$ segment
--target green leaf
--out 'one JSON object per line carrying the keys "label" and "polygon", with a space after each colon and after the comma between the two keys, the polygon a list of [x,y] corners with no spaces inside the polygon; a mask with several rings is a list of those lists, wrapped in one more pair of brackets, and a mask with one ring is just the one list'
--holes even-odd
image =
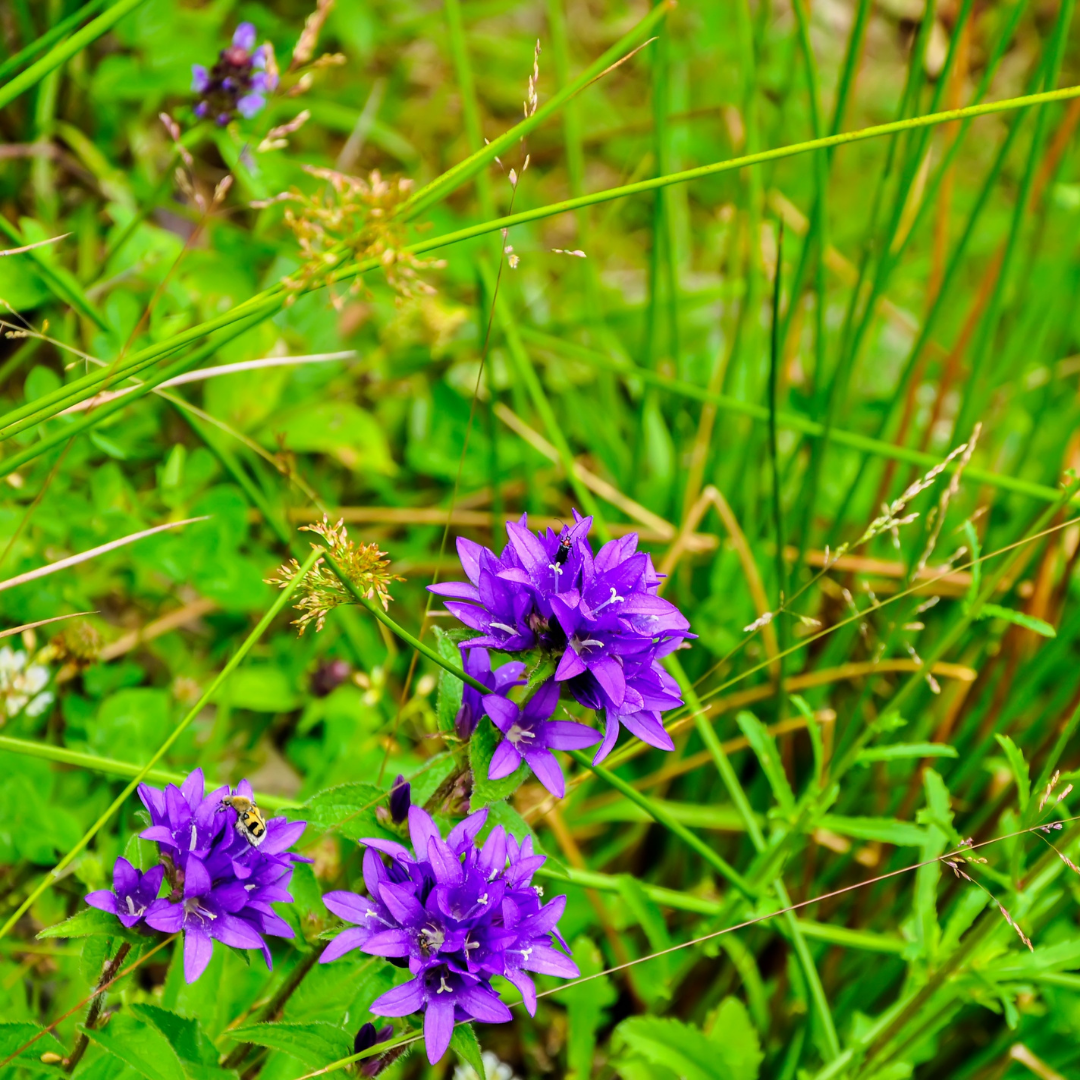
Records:
{"label": "green leaf", "polygon": [[568,1024],[567,1055],[569,1070],[567,1080],[588,1080],[593,1074],[593,1065],[598,1031],[603,1024],[607,1007],[614,1003],[618,995],[609,977],[600,975],[605,967],[602,954],[594,942],[584,934],[573,941],[572,956],[583,977],[598,976],[585,983],[568,985],[559,995],[561,1004],[565,1005]]}
{"label": "green leaf", "polygon": [[795,799],[782,764],[774,739],[756,717],[748,711],[741,711],[736,715],[736,720],[751,746],[768,781],[778,804],[785,813],[794,811]]}
{"label": "green leaf", "polygon": [[811,742],[815,768],[814,773],[816,783],[821,786],[824,774],[825,758],[824,742],[820,726],[809,704],[800,694],[789,694],[789,698],[806,722],[806,729]]}
{"label": "green leaf", "polygon": [[[438,677],[436,711],[439,729],[447,734],[454,734],[456,725],[456,719],[461,706],[464,687],[463,682],[444,668],[440,668]],[[448,632],[437,626],[434,629],[437,651],[442,658],[459,667],[462,663],[461,653],[458,642],[460,638],[460,632]]]}
{"label": "green leaf", "polygon": [[378,822],[375,810],[385,799],[385,792],[371,784],[357,782],[338,785],[318,793],[310,798],[303,808],[303,815],[312,829],[335,830],[345,838],[355,840],[365,836],[385,838],[391,836]]}
{"label": "green leaf", "polygon": [[464,1064],[472,1068],[479,1080],[486,1080],[487,1075],[476,1034],[471,1023],[460,1023],[454,1027],[451,1038],[450,1047]]}
{"label": "green leaf", "polygon": [[469,810],[475,811],[507,798],[519,787],[529,773],[524,760],[515,771],[507,777],[493,781],[488,779],[488,767],[501,737],[489,719],[484,716],[475,730],[469,744],[469,756],[473,777],[473,788]]}
{"label": "green leaf", "polygon": [[1042,636],[1049,638],[1056,638],[1056,630],[1052,625],[1041,619],[994,603],[987,602],[982,605],[978,615],[978,619],[998,618],[1032,631]]}
{"label": "green leaf", "polygon": [[[22,1022],[0,1022],[0,1060],[5,1059],[27,1043],[42,1031],[41,1025],[27,1021]],[[57,1038],[50,1032],[21,1053],[16,1060],[19,1068],[30,1068],[36,1071],[47,1071],[54,1076],[58,1075],[55,1066],[46,1067],[40,1065],[39,1059],[41,1054],[48,1051],[63,1053],[64,1048]]]}
{"label": "green leaf", "polygon": [[615,1033],[629,1048],[655,1065],[669,1069],[683,1080],[737,1080],[727,1062],[717,1051],[717,1044],[700,1030],[677,1020],[650,1016],[630,1018],[619,1024]]}
{"label": "green leaf", "polygon": [[223,692],[231,706],[258,712],[275,713],[289,712],[300,706],[301,700],[294,689],[293,682],[281,668],[270,664],[253,664],[238,669],[230,678]]}
{"label": "green leaf", "polygon": [[821,827],[845,836],[857,839],[876,841],[893,845],[919,847],[927,841],[927,831],[923,826],[888,818],[883,818],[831,815],[827,814],[821,817],[818,822]]}
{"label": "green leaf", "polygon": [[107,937],[118,938],[136,944],[146,943],[147,938],[134,930],[125,928],[115,916],[103,911],[88,907],[60,923],[45,928],[36,935],[38,939],[61,938],[79,938],[99,935]]}
{"label": "green leaf", "polygon": [[213,1043],[203,1034],[198,1019],[182,1016],[156,1005],[148,1003],[138,1003],[131,1006],[131,1011],[137,1018],[150,1024],[166,1038],[182,1061],[205,1065],[216,1065],[219,1058]]}
{"label": "green leaf", "polygon": [[935,757],[957,758],[958,752],[955,747],[947,744],[922,742],[923,743],[899,743],[876,747],[870,747],[860,751],[856,758],[857,763],[866,765],[872,762],[897,760],[914,758]]}
{"label": "green leaf", "polygon": [[[647,896],[640,882],[630,875],[622,874],[618,876],[619,896],[631,916],[631,924],[636,923],[644,931],[651,952],[661,952],[670,947],[671,941],[663,915],[656,903]],[[651,1005],[670,995],[671,957],[662,956],[652,960],[647,971],[636,967],[631,969],[635,987],[644,1000]]]}
{"label": "green leaf", "polygon": [[229,1038],[239,1042],[248,1042],[286,1053],[313,1068],[318,1068],[350,1055],[352,1051],[352,1036],[338,1025],[328,1022],[314,1021],[306,1023],[271,1023],[246,1025],[224,1032]]}
{"label": "green leaf", "polygon": [[1025,812],[1030,801],[1031,785],[1029,767],[1021,751],[1009,736],[997,733],[995,737],[1004,752],[1017,787],[1018,804],[1021,813]]}
{"label": "green leaf", "polygon": [[79,1030],[85,1032],[91,1040],[111,1055],[122,1061],[148,1080],[186,1080],[184,1069],[175,1051],[165,1036],[154,1027],[129,1016],[120,1013],[112,1016],[106,1027],[90,1030],[79,1024]]}
{"label": "green leaf", "polygon": [[725,1060],[733,1080],[756,1080],[764,1057],[757,1031],[752,1023],[746,1007],[739,998],[729,996],[724,999],[706,1026],[706,1030],[717,1051]]}

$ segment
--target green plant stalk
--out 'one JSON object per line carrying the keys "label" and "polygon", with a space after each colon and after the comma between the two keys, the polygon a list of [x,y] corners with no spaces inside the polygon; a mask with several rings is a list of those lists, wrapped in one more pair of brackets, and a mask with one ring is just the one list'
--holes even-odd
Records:
{"label": "green plant stalk", "polygon": [[[134,777],[141,774],[141,767],[134,764],[68,749],[63,747],[0,735],[0,750],[121,777]],[[162,784],[172,783],[179,786],[184,780],[184,775],[167,770],[152,769],[142,775],[140,779]],[[271,809],[279,809],[298,805],[296,800],[272,795],[259,795],[259,805]]]}
{"label": "green plant stalk", "polygon": [[85,5],[59,22],[42,35],[0,65],[0,82],[9,77],[33,57],[52,45],[74,27],[94,14],[106,4],[107,0],[90,0]]}
{"label": "green plant stalk", "polygon": [[[797,920],[799,931],[807,938],[838,946],[891,955],[900,955],[907,945],[901,937],[847,928],[805,919]],[[647,896],[658,904],[675,910],[710,916],[725,915],[729,909],[728,902],[696,896],[687,892],[641,882],[641,887]],[[574,885],[606,892],[619,893],[619,877],[595,871],[566,867],[564,873],[542,868],[536,874],[557,883],[568,880]]]}
{"label": "green plant stalk", "polygon": [[[32,248],[23,254],[34,262],[36,271],[49,287],[56,297],[93,322],[100,329],[107,332],[109,327],[104,318],[85,295],[79,285],[69,274],[50,265],[41,248]],[[23,246],[28,243],[19,230],[0,214],[0,229],[15,246]]]}
{"label": "green plant stalk", "polygon": [[317,549],[317,555],[323,558],[355,602],[366,608],[384,625],[394,634],[422,655],[433,661],[460,680],[485,695],[490,694],[490,688],[468,674],[464,670],[441,657],[437,651],[426,645],[414,635],[407,631],[383,610],[380,604],[364,595],[348,577],[329,553],[322,549]]}
{"label": "green plant stalk", "polygon": [[752,900],[758,897],[759,891],[741,874],[700,838],[675,819],[662,807],[638,791],[616,774],[600,765],[593,764],[590,757],[581,751],[568,751],[569,756],[603,780],[625,797],[646,812],[651,818],[670,832],[680,838],[745,897]]}
{"label": "green plant stalk", "polygon": [[[961,403],[953,428],[954,433],[968,431],[986,400],[989,387],[984,385],[992,380],[983,372],[993,344],[1005,290],[1019,245],[1020,232],[1031,206],[1031,194],[1042,158],[1042,151],[1046,140],[1049,112],[1041,109],[1036,117],[1034,131],[1023,176],[1016,198],[1003,258],[989,303],[980,322],[979,333],[968,375],[969,392],[962,396]],[[1059,8],[1058,23],[1049,47],[1049,62],[1044,84],[1052,86],[1057,80],[1061,67],[1065,44],[1075,4],[1073,0],[1063,0]]]}
{"label": "green plant stalk", "polygon": [[[684,380],[669,378],[628,362],[613,359],[587,347],[528,328],[522,328],[522,337],[544,347],[579,359],[593,366],[656,385],[681,396],[716,405],[720,410],[739,413],[760,421],[769,422],[769,409],[728,395],[713,392]],[[914,449],[834,428],[830,434],[830,442],[884,458],[930,468],[940,463],[940,457]],[[984,484],[1044,501],[1055,502],[1060,499],[1060,490],[1048,486],[970,466],[965,469],[965,476]],[[798,414],[777,410],[776,419],[778,426],[816,438],[824,434],[825,424]]]}
{"label": "green plant stalk", "polygon": [[[923,127],[1071,99],[1080,96],[1080,85],[903,120],[760,152],[555,203],[472,226],[408,245],[407,252],[421,254],[514,226],[666,186],[836,146]],[[191,342],[247,316],[270,317],[283,307],[286,295],[282,286],[274,286],[222,315],[139,352],[107,373],[86,376],[13,410],[0,419],[0,439],[4,439],[97,392],[102,385],[142,369]],[[378,259],[368,258],[332,276],[333,283],[348,281],[378,267]]]}
{"label": "green plant stalk", "polygon": [[46,54],[19,75],[0,87],[0,109],[5,107],[27,90],[34,86],[48,74],[59,67],[108,31],[121,19],[142,4],[145,0],[118,0],[115,4],[65,41],[61,41]]}
{"label": "green plant stalk", "polygon": [[674,6],[674,0],[663,0],[625,35],[595,61],[576,79],[539,106],[533,115],[525,118],[504,134],[476,151],[414,194],[401,208],[399,212],[407,221],[415,217],[465,182],[499,156],[503,155],[531,131],[556,112],[567,102],[624,57],[633,46],[647,35]]}
{"label": "green plant stalk", "polygon": [[[696,728],[712,758],[726,790],[743,821],[748,835],[759,856],[766,853],[768,845],[745,791],[732,766],[714,729],[705,716],[705,711],[692,683],[681,665],[675,652],[665,658],[665,665],[676,681],[694,718]],[[800,924],[791,910],[783,917],[819,1017],[831,1057],[835,1058],[840,1052],[840,1043],[826,993],[803,933],[806,924]],[[790,907],[791,900],[782,877],[778,875],[772,882],[781,906]],[[765,869],[771,864],[771,860],[766,860]]]}
{"label": "green plant stalk", "polygon": [[64,425],[23,450],[0,460],[0,477],[8,476],[22,466],[61,444],[87,431],[133,402],[147,395],[160,384],[195,367],[217,351],[222,345],[256,325],[255,321],[247,320],[235,323],[225,332],[199,349],[171,365],[155,373],[147,380],[129,392],[110,400],[91,410],[80,420]]}
{"label": "green plant stalk", "polygon": [[244,328],[250,328],[280,310],[284,302],[281,287],[275,287],[217,317],[133,354],[125,360],[116,360],[106,368],[81,377],[11,411],[0,419],[0,440],[7,439],[81,401],[86,400],[123,379],[137,373],[187,345],[203,339],[216,330],[223,329],[249,317],[253,320]]}
{"label": "green plant stalk", "polygon": [[154,766],[167,752],[207,704],[287,604],[318,558],[318,552],[313,550],[292,579],[189,712],[185,715],[151,758],[135,775],[130,782],[83,836],[17,908],[0,929],[0,938],[6,936],[22,916],[45,891],[58,880],[61,873],[89,843],[100,830],[122,806]]}
{"label": "green plant stalk", "polygon": [[[1022,546],[1015,546],[990,574],[986,575],[983,586],[976,599],[961,612],[950,627],[942,634],[928,654],[889,703],[887,711],[899,713],[922,685],[926,675],[948,652],[979,615],[983,604],[991,600],[1000,582],[1004,579],[1023,551]],[[830,782],[836,783],[854,764],[859,752],[874,735],[875,729],[868,724],[830,771]],[[1044,530],[1054,517],[1072,498],[1080,488],[1080,480],[1076,480],[1060,495],[1056,504],[1046,509],[1026,531],[1030,534],[1037,534]],[[920,726],[913,731],[913,736],[917,741],[925,736]]]}

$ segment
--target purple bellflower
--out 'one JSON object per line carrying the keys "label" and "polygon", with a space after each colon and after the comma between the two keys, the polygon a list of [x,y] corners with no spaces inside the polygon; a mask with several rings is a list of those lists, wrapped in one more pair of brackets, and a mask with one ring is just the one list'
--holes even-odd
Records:
{"label": "purple bellflower", "polygon": [[[87,895],[88,904],[114,914],[129,928],[142,919],[149,928],[165,933],[184,932],[184,976],[190,984],[202,974],[211,958],[214,940],[241,949],[261,949],[268,967],[273,963],[265,936],[294,937],[293,930],[271,905],[293,900],[288,888],[295,862],[308,860],[288,850],[304,832],[305,823],[276,818],[268,820],[264,838],[256,848],[235,828],[237,812],[220,801],[231,790],[226,786],[206,795],[202,771],[196,768],[179,787],[169,784],[163,791],[142,783],[137,790],[150,815],[151,825],[139,835],[157,843],[162,863],[142,875],[121,858],[114,869],[114,891],[100,890]],[[255,801],[250,784],[242,779],[235,793]],[[169,885],[169,895],[158,898],[163,879]]]}
{"label": "purple bellflower", "polygon": [[[527,665],[519,661],[508,662],[493,673],[488,649],[483,648],[461,648],[463,670],[483,684],[495,695],[506,697],[514,686],[525,685],[524,673]],[[462,702],[455,719],[455,731],[462,740],[469,740],[485,711],[481,695],[474,687],[464,683],[462,695]]]}
{"label": "purple bellflower", "polygon": [[214,119],[220,125],[226,125],[238,114],[246,118],[254,117],[265,105],[265,95],[277,88],[278,77],[272,66],[272,55],[266,46],[255,48],[256,32],[254,25],[246,21],[237,27],[230,46],[222,50],[216,63],[208,70],[204,65],[192,65],[192,90],[199,97],[194,110],[199,117]]}
{"label": "purple bellflower", "polygon": [[561,799],[565,793],[564,777],[552,749],[582,749],[600,742],[600,736],[593,728],[571,721],[556,721],[550,719],[558,703],[559,688],[555,680],[547,680],[522,707],[496,694],[484,696],[483,701],[485,710],[504,738],[495,751],[489,766],[488,777],[493,780],[509,776],[524,760],[537,778],[549,792]]}
{"label": "purple bellflower", "polygon": [[320,962],[331,962],[354,948],[407,965],[413,978],[383,994],[370,1006],[373,1015],[393,1017],[423,1013],[427,1056],[432,1065],[440,1060],[449,1044],[454,1023],[472,1019],[496,1024],[511,1019],[510,1011],[491,987],[491,977],[501,975],[518,987],[531,1014],[536,1010],[536,993],[529,972],[573,978],[579,974],[575,964],[553,944],[565,946],[556,927],[565,905],[565,896],[542,905],[530,878],[546,858],[533,852],[531,837],[520,843],[498,825],[481,846],[475,842],[488,814],[486,809],[468,816],[443,839],[429,814],[414,805],[408,815],[413,851],[394,841],[365,838],[364,877],[368,897],[342,891],[325,894],[326,907],[354,925],[341,932],[324,951]]}
{"label": "purple bellflower", "polygon": [[159,865],[144,873],[137,870],[125,858],[119,857],[115,864],[113,874],[114,890],[96,890],[87,895],[86,902],[93,907],[117,916],[124,927],[131,928],[141,921],[148,910],[157,899],[165,871],[164,866]]}
{"label": "purple bellflower", "polygon": [[534,535],[527,527],[527,517],[507,524],[508,543],[500,555],[465,538],[458,539],[458,550],[468,581],[444,583],[431,587],[452,613],[477,634],[462,645],[514,652],[536,650],[557,663],[554,679],[581,704],[605,715],[604,735],[593,762],[600,762],[612,751],[622,726],[650,745],[669,751],[674,746],[662,723],[661,713],[683,704],[677,685],[659,661],[693,635],[679,609],[656,593],[661,579],[647,553],[637,551],[638,537],[633,533],[607,543],[594,555],[587,535],[593,520],[574,512],[574,526]]}

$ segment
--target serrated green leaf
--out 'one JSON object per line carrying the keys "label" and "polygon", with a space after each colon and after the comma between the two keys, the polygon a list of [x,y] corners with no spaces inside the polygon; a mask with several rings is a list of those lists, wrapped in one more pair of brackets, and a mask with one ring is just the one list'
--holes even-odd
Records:
{"label": "serrated green leaf", "polygon": [[166,1037],[153,1026],[122,1013],[111,1017],[108,1024],[101,1028],[90,1030],[79,1024],[79,1030],[85,1032],[91,1040],[108,1053],[122,1061],[148,1080],[187,1080],[179,1058]]}
{"label": "serrated green leaf", "polygon": [[318,793],[310,798],[302,809],[302,814],[312,829],[333,830],[345,838],[355,840],[365,836],[387,838],[391,836],[379,823],[375,811],[377,806],[385,801],[385,792],[371,784],[357,782],[338,785]]}
{"label": "serrated green leaf", "polygon": [[997,733],[995,737],[1003,751],[1016,784],[1019,809],[1022,815],[1026,810],[1030,800],[1031,790],[1031,784],[1029,767],[1021,751],[1009,736]]}
{"label": "serrated green leaf", "polygon": [[[36,1036],[42,1031],[42,1026],[28,1021],[22,1022],[0,1022],[0,1060],[5,1059]],[[65,1048],[51,1032],[39,1039],[21,1053],[17,1059],[19,1067],[32,1067],[37,1064],[41,1054],[47,1051],[63,1053]],[[48,1068],[51,1074],[56,1075],[56,1067],[52,1066]]]}
{"label": "serrated green leaf", "polygon": [[744,710],[737,714],[736,721],[746,737],[768,781],[774,796],[782,811],[789,813],[794,810],[795,802],[794,796],[785,772],[773,737],[753,714]]}
{"label": "serrated green leaf", "polygon": [[752,1023],[746,1007],[739,998],[729,996],[723,1000],[706,1027],[709,1038],[726,1062],[733,1080],[756,1080],[764,1057],[758,1033]]}
{"label": "serrated green leaf", "polygon": [[38,939],[61,938],[79,938],[99,935],[107,937],[118,938],[137,945],[143,943],[148,939],[134,930],[125,928],[114,915],[88,907],[62,922],[43,929],[36,935]]}
{"label": "serrated green leaf", "polygon": [[978,619],[997,618],[1032,631],[1042,636],[1049,638],[1056,638],[1056,629],[1050,624],[1039,618],[993,603],[987,602],[982,605],[978,615]]}
{"label": "serrated green leaf", "polygon": [[956,748],[947,744],[927,742],[920,743],[902,743],[866,748],[857,755],[856,762],[865,765],[872,762],[889,761],[914,758],[935,757],[957,758],[958,754]]}
{"label": "serrated green leaf", "polygon": [[218,1056],[213,1045],[202,1032],[198,1019],[184,1016],[150,1003],[138,1003],[131,1006],[132,1013],[139,1019],[153,1026],[165,1037],[176,1052],[181,1061],[205,1065],[217,1065]]}
{"label": "serrated green leaf", "polygon": [[493,781],[488,779],[488,768],[501,737],[489,719],[485,716],[477,725],[469,744],[469,758],[473,776],[473,788],[469,810],[475,811],[508,798],[520,785],[529,773],[524,760],[515,771],[507,777]]}
{"label": "serrated green leaf", "polygon": [[[439,729],[448,734],[454,734],[456,718],[461,707],[464,685],[461,680],[443,668],[440,667],[437,686],[436,713]],[[433,628],[437,651],[442,658],[458,667],[462,666],[462,659],[458,641],[463,639],[460,631],[447,631],[437,626]]]}
{"label": "serrated green leaf", "polygon": [[224,1032],[229,1038],[239,1042],[249,1042],[288,1054],[310,1067],[317,1068],[350,1055],[352,1051],[352,1036],[336,1024],[320,1021],[312,1021],[305,1023],[271,1023],[246,1025]]}
{"label": "serrated green leaf", "polygon": [[450,1047],[462,1062],[470,1067],[480,1080],[486,1080],[486,1071],[483,1061],[480,1046],[472,1024],[468,1023],[456,1024],[453,1030],[450,1043]]}
{"label": "serrated green leaf", "polygon": [[736,1080],[726,1060],[718,1054],[715,1042],[698,1029],[677,1020],[650,1016],[629,1018],[616,1027],[616,1035],[633,1051],[655,1065],[669,1069],[683,1080]]}

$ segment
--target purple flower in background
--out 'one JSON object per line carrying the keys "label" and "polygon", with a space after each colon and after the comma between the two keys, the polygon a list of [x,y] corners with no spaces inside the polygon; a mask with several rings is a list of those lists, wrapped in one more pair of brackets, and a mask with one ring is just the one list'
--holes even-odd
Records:
{"label": "purple flower in background", "polygon": [[253,24],[246,22],[238,26],[229,47],[221,51],[217,61],[209,71],[204,65],[192,65],[192,89],[198,96],[194,112],[201,117],[214,116],[219,124],[226,125],[238,114],[246,118],[254,117],[266,104],[266,95],[277,88],[278,78],[271,48],[267,45],[255,49],[256,30]]}
{"label": "purple flower in background", "polygon": [[589,726],[570,721],[554,721],[550,719],[558,703],[559,685],[552,679],[542,684],[523,707],[494,694],[483,698],[485,710],[505,737],[495,751],[489,766],[489,779],[498,779],[511,775],[523,759],[537,778],[550,793],[560,798],[566,793],[563,774],[552,750],[584,749],[600,741],[600,735]]}
{"label": "purple flower in background", "polygon": [[[505,664],[493,673],[488,650],[483,648],[461,648],[463,670],[486,686],[496,695],[503,697],[508,695],[512,687],[526,684],[523,675],[527,666],[522,662],[512,661]],[[470,738],[485,710],[480,692],[468,684],[464,684],[461,705],[455,719],[455,731],[464,741]]]}
{"label": "purple flower in background", "polygon": [[[661,579],[647,553],[638,551],[636,533],[608,542],[594,555],[587,534],[593,520],[574,512],[574,526],[535,535],[527,529],[527,518],[507,523],[508,543],[500,555],[469,540],[459,539],[458,550],[468,581],[431,586],[453,614],[479,635],[462,644],[512,652],[534,650],[557,662],[555,678],[581,704],[604,714],[605,732],[594,762],[602,761],[614,746],[621,726],[654,747],[670,750],[674,745],[661,724],[661,713],[683,704],[677,685],[660,664],[663,657],[693,636],[679,608],[657,594]],[[510,760],[510,749],[501,748],[500,769]],[[507,715],[504,734],[514,721]]]}
{"label": "purple flower in background", "polygon": [[[163,791],[142,783],[138,792],[151,817],[151,825],[139,835],[158,844],[163,863],[142,875],[121,858],[114,869],[114,891],[102,890],[89,894],[86,903],[115,914],[126,927],[141,920],[160,933],[184,933],[184,969],[187,982],[195,982],[210,961],[214,940],[236,948],[261,950],[269,968],[273,962],[265,936],[292,938],[295,932],[271,905],[293,900],[288,890],[295,862],[309,860],[288,850],[303,834],[306,824],[272,817],[257,848],[236,827],[237,811],[221,802],[230,791],[226,785],[206,796],[202,771],[196,768],[179,787],[170,783]],[[255,801],[250,783],[241,779],[234,794]],[[169,885],[169,896],[157,898],[163,879]]]}
{"label": "purple flower in background", "polygon": [[[359,1054],[389,1039],[393,1034],[393,1026],[388,1024],[378,1029],[369,1022],[365,1022],[358,1031],[354,1039],[353,1048],[353,1054]],[[374,1077],[395,1058],[405,1049],[403,1047],[395,1053],[392,1049],[387,1055],[377,1056],[362,1060],[358,1064],[360,1075],[367,1077]]]}
{"label": "purple flower in background", "polygon": [[[356,948],[406,964],[413,978],[383,994],[370,1007],[375,1016],[404,1016],[423,1011],[425,1040],[429,1061],[434,1065],[446,1051],[455,1023],[471,1020],[493,1023],[509,1020],[512,1016],[491,986],[492,975],[503,975],[520,989],[530,1012],[535,1012],[536,992],[526,971],[576,978],[578,971],[570,959],[553,947],[556,941],[565,946],[555,927],[566,903],[563,896],[542,907],[531,878],[546,857],[534,854],[529,836],[520,844],[497,825],[482,845],[475,843],[488,815],[486,809],[471,815],[442,837],[429,814],[414,805],[408,813],[413,852],[397,842],[365,838],[364,877],[368,897],[346,892],[328,893],[323,899],[329,909],[355,925],[342,931],[325,950],[320,960],[327,963]],[[379,853],[390,857],[387,865]]]}
{"label": "purple flower in background", "polygon": [[144,916],[148,908],[156,901],[164,875],[165,867],[159,865],[144,873],[137,870],[125,858],[119,857],[115,864],[113,874],[114,890],[96,890],[86,896],[86,902],[93,907],[117,916],[125,928],[134,927]]}

